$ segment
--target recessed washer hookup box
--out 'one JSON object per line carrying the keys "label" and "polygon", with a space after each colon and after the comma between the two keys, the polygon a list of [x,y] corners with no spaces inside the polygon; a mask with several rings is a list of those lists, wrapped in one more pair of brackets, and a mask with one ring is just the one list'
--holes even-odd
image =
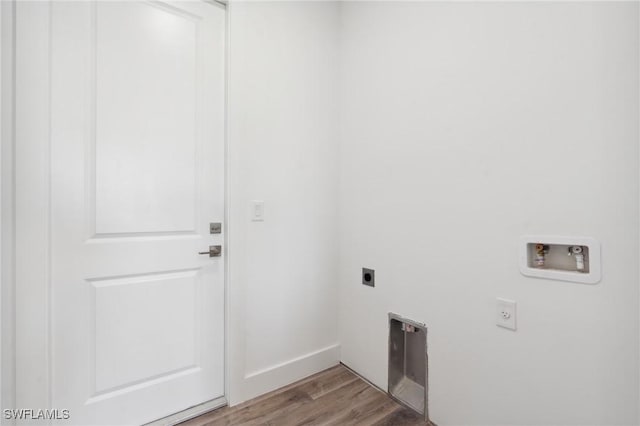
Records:
{"label": "recessed washer hookup box", "polygon": [[528,235],[521,238],[520,247],[520,260],[519,264],[521,273],[526,276],[547,279],[573,282],[584,284],[597,284],[601,279],[602,270],[600,251],[600,243],[592,237],[582,237],[543,235]]}
{"label": "recessed washer hookup box", "polygon": [[428,414],[428,380],[427,335],[426,325],[389,313],[389,354],[388,377],[388,392],[393,398],[417,412],[424,415],[425,421],[429,421]]}

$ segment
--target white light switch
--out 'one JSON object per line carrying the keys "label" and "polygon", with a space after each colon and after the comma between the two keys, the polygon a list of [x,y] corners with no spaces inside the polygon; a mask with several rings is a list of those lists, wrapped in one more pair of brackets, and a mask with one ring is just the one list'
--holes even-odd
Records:
{"label": "white light switch", "polygon": [[264,221],[264,201],[258,200],[253,200],[251,203],[251,220],[254,221]]}
{"label": "white light switch", "polygon": [[516,303],[515,301],[499,298],[497,298],[496,313],[496,324],[501,327],[507,328],[512,330],[516,330]]}

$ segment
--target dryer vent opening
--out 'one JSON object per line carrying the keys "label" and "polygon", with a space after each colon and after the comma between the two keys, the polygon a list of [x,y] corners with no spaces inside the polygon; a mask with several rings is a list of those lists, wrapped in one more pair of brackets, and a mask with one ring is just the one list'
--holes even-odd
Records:
{"label": "dryer vent opening", "polygon": [[427,330],[426,325],[389,313],[389,354],[388,377],[388,393],[395,399],[424,416],[428,422],[427,394],[428,390]]}

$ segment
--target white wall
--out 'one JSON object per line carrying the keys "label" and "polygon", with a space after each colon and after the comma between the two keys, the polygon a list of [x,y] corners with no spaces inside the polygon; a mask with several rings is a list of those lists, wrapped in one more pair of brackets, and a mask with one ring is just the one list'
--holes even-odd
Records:
{"label": "white wall", "polygon": [[[338,295],[337,278],[337,111],[336,107],[337,81],[338,6],[333,3],[272,2],[232,2],[230,8],[229,139],[230,244],[229,295],[230,320],[228,361],[230,365],[231,403],[235,404],[336,364],[339,357],[337,322]],[[250,222],[249,200],[265,200],[265,222]]]}
{"label": "white wall", "polygon": [[[391,311],[428,324],[431,419],[439,424],[638,424],[639,355],[638,292],[639,227],[638,94],[639,53],[638,3],[562,3],[558,2],[450,3],[348,2],[342,6],[341,63],[340,271],[342,361],[386,390],[387,313]],[[518,270],[518,241],[522,234],[586,235],[602,242],[603,280],[595,286],[523,277]],[[518,329],[515,333],[495,326],[496,296],[518,301]],[[376,289],[360,285],[360,267],[376,269]]]}

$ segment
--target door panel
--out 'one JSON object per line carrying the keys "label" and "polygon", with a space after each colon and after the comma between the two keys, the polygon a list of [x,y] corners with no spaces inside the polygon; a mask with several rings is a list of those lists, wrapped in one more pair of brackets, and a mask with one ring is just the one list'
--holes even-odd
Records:
{"label": "door panel", "polygon": [[[49,237],[48,283],[41,286],[47,294],[49,370],[39,377],[48,377],[51,407],[70,409],[71,419],[64,424],[138,424],[148,422],[224,395],[224,259],[198,255],[212,244],[222,244],[222,235],[210,235],[208,223],[224,221],[224,9],[212,3],[186,1],[172,2],[56,2],[41,4],[50,14],[50,59],[50,101],[49,176],[40,183],[49,196]],[[23,8],[19,23],[27,26],[35,5]],[[25,170],[35,163],[26,155],[16,159],[16,166]],[[35,381],[23,386],[26,393],[43,384]],[[18,354],[30,350],[28,341],[18,344]],[[26,195],[18,192],[23,207],[30,207]],[[26,297],[17,304],[29,303]]]}
{"label": "door panel", "polygon": [[[93,315],[95,319],[92,344],[95,348],[95,393],[100,394],[169,375],[179,371],[198,368],[196,331],[200,314],[197,303],[199,281],[197,270],[183,272],[163,273],[131,277],[91,281],[94,304]],[[146,305],[150,306],[144,310],[139,307]],[[151,296],[154,303],[148,302]]]}
{"label": "door panel", "polygon": [[197,54],[198,34],[201,18],[184,10],[160,3],[137,3],[131,4],[104,2],[97,5],[96,64],[96,233],[195,231],[196,194],[195,190],[199,106],[197,100],[201,88],[197,76]]}

